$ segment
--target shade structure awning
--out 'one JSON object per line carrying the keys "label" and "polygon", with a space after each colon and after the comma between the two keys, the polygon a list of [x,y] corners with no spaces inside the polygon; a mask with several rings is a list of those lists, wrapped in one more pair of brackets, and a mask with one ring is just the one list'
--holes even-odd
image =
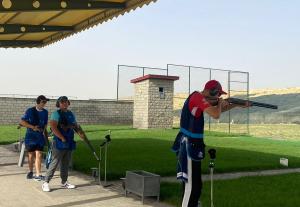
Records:
{"label": "shade structure awning", "polygon": [[155,1],[157,0],[0,0],[0,47],[4,48],[33,47],[43,47],[52,43],[56,42],[74,34],[119,16]]}

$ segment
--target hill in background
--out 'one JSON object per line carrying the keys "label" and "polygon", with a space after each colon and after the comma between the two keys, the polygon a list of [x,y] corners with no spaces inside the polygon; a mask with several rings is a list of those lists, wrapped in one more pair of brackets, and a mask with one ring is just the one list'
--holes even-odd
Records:
{"label": "hill in background", "polygon": [[[292,123],[296,124],[300,124],[300,87],[295,88],[273,89],[267,89],[251,90],[249,93],[250,100],[265,103],[271,104],[278,105],[278,110],[275,110],[257,107],[251,107],[249,111],[250,113],[250,123],[268,123],[272,124],[277,123],[284,123],[288,124]],[[224,113],[219,121],[222,122],[228,122],[229,120],[233,123],[247,123],[247,110],[241,109],[235,109],[230,112],[230,120],[229,117],[229,112]],[[174,101],[174,115],[176,118],[180,116],[182,106],[188,94],[179,93],[181,94],[175,94]],[[237,93],[232,93],[230,97],[246,98],[242,95]]]}

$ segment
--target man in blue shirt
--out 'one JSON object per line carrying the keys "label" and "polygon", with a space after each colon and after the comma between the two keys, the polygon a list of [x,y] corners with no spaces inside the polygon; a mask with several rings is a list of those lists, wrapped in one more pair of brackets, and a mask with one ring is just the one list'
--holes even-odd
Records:
{"label": "man in blue shirt", "polygon": [[[33,178],[38,181],[43,180],[43,175],[42,177],[41,170],[42,152],[47,139],[48,139],[47,127],[48,117],[48,111],[44,108],[46,104],[49,99],[42,95],[39,95],[36,100],[36,106],[28,108],[25,113],[21,118],[20,125],[21,125],[27,128],[25,139],[25,146],[28,152],[29,173],[27,175],[27,179],[31,179]],[[35,159],[35,166],[36,174],[37,175],[33,176],[33,169],[34,157]]]}
{"label": "man in blue shirt", "polygon": [[[49,183],[52,178],[59,163],[60,163],[60,175],[61,179],[62,187],[69,189],[75,188],[75,185],[70,184],[68,181],[68,173],[69,163],[71,159],[72,150],[75,150],[76,146],[74,139],[74,129],[77,129],[78,127],[74,114],[68,109],[70,102],[66,96],[62,96],[57,99],[56,106],[58,109],[51,114],[50,122],[50,126],[54,136],[53,135],[52,159],[45,177],[45,181],[42,186],[42,189],[45,193],[50,191]],[[82,133],[78,133],[82,139],[84,135]]]}

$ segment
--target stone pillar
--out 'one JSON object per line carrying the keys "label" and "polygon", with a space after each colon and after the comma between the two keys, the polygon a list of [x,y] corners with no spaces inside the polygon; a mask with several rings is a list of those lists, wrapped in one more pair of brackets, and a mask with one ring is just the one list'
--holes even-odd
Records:
{"label": "stone pillar", "polygon": [[173,107],[174,85],[174,81],[179,79],[179,77],[175,76],[151,75],[147,75],[134,79],[130,82],[135,84],[134,106],[133,119],[133,127],[141,129],[158,128],[172,128],[173,122]]}

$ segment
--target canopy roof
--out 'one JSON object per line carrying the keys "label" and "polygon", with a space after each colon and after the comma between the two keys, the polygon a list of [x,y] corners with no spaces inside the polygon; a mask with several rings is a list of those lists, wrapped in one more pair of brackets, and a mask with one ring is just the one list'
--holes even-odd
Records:
{"label": "canopy roof", "polygon": [[0,0],[1,4],[0,5],[0,47],[8,48],[11,47],[42,47],[60,40],[81,31],[102,23],[130,11],[156,0]]}

